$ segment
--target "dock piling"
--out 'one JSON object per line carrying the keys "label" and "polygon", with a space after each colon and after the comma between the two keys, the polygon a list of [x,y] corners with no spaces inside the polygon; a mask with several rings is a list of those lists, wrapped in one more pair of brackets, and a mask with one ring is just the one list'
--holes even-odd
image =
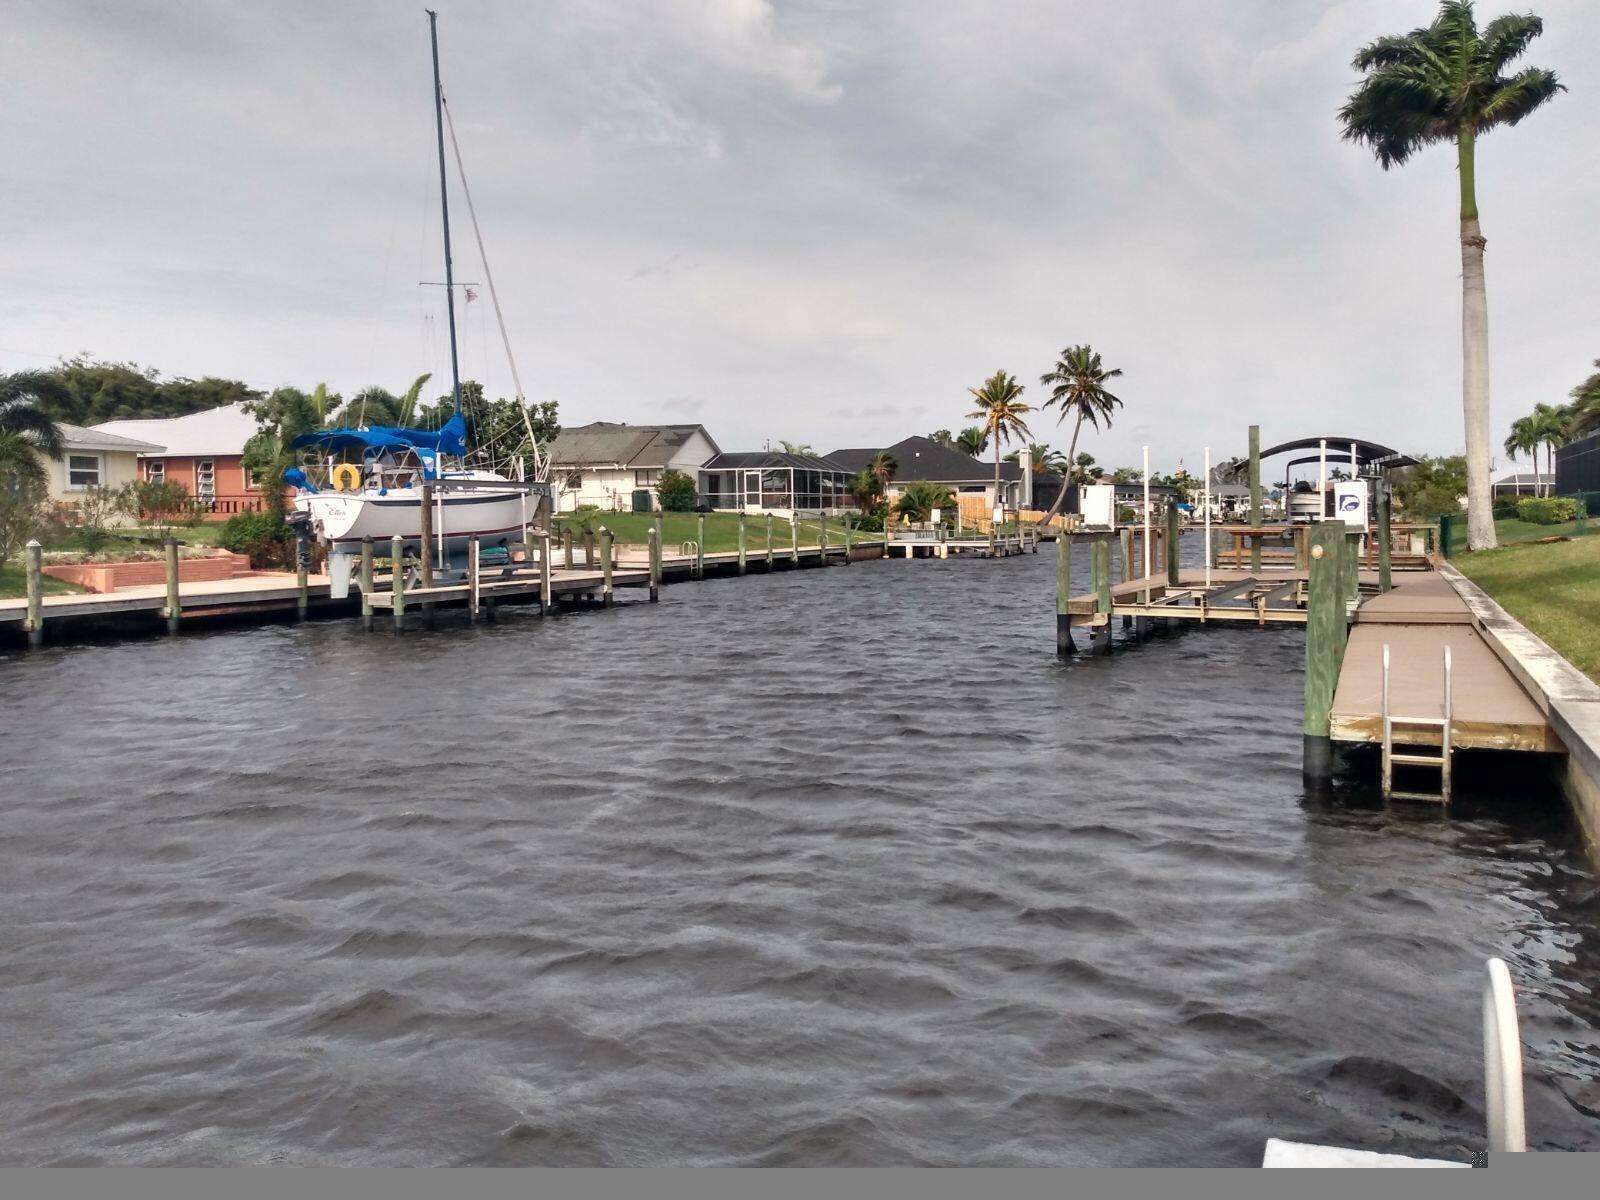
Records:
{"label": "dock piling", "polygon": [[1166,545],[1166,567],[1169,586],[1176,587],[1181,583],[1180,576],[1179,551],[1180,545],[1180,513],[1175,501],[1168,505],[1167,514]]}
{"label": "dock piling", "polygon": [[1347,635],[1347,613],[1343,592],[1344,560],[1347,554],[1345,526],[1342,521],[1313,523],[1307,537],[1309,566],[1303,731],[1303,780],[1308,787],[1325,787],[1332,774],[1331,710]]}
{"label": "dock piling", "polygon": [[790,522],[791,526],[791,565],[797,567],[799,563],[798,540],[798,516],[797,511],[791,510]]}
{"label": "dock piling", "polygon": [[1391,498],[1384,480],[1380,478],[1377,484],[1377,520],[1379,591],[1385,593],[1392,589],[1392,565]]}
{"label": "dock piling", "polygon": [[391,577],[393,630],[396,636],[404,632],[405,597],[404,564],[404,544],[402,538],[396,536],[391,539],[390,553],[391,561]]}
{"label": "dock piling", "polygon": [[1057,539],[1056,590],[1056,630],[1057,652],[1059,657],[1072,657],[1077,649],[1072,636],[1068,602],[1071,593],[1070,572],[1070,558],[1071,538],[1063,532]]}
{"label": "dock piling", "polygon": [[[298,621],[303,622],[307,619],[309,598],[308,568],[305,553],[297,554],[296,575],[297,588],[296,601],[296,613]],[[302,547],[302,552],[307,548]]]}
{"label": "dock piling", "polygon": [[480,580],[480,545],[478,536],[474,534],[468,538],[468,551],[467,572],[469,589],[468,594],[469,623],[475,623],[479,620],[481,605]]}
{"label": "dock piling", "polygon": [[552,551],[552,537],[547,531],[540,536],[540,585],[539,600],[541,613],[546,614],[550,612],[553,600],[551,555]]}
{"label": "dock piling", "polygon": [[[1248,432],[1249,465],[1248,472],[1250,503],[1250,524],[1252,529],[1260,529],[1263,521],[1262,500],[1260,439],[1260,425],[1250,425]],[[1251,538],[1250,558],[1252,571],[1259,571],[1261,567],[1261,540],[1259,536]]]}
{"label": "dock piling", "polygon": [[373,628],[374,618],[374,609],[372,604],[374,547],[371,535],[362,538],[359,584],[361,592],[361,613],[363,630],[370,632]]}
{"label": "dock piling", "polygon": [[[433,566],[434,562],[434,489],[433,484],[424,482],[420,489],[420,535],[419,558],[420,584],[423,589],[432,589],[434,582]],[[434,622],[434,604],[425,599],[421,605],[424,624],[431,629]]]}
{"label": "dock piling", "polygon": [[819,564],[824,567],[828,566],[827,555],[828,551],[827,532],[827,521],[826,512],[820,514],[819,537]]}
{"label": "dock piling", "polygon": [[166,603],[164,610],[168,634],[178,634],[181,615],[181,601],[179,585],[179,573],[178,540],[169,536],[164,540]]}
{"label": "dock piling", "polygon": [[574,538],[570,528],[564,528],[562,532],[563,548],[563,569],[571,572],[574,568]]}
{"label": "dock piling", "polygon": [[848,517],[842,518],[843,528],[844,564],[850,566],[852,559],[852,527]]}
{"label": "dock piling", "polygon": [[742,510],[738,515],[738,573],[741,577],[747,573],[747,514]]}
{"label": "dock piling", "polygon": [[1110,559],[1110,542],[1107,536],[1099,536],[1092,540],[1090,558],[1092,587],[1096,595],[1098,613],[1103,619],[1091,636],[1091,644],[1096,654],[1107,654],[1111,651],[1112,633],[1111,619],[1112,607],[1112,593]]}
{"label": "dock piling", "polygon": [[42,581],[42,545],[37,539],[30,539],[26,545],[25,563],[26,575],[26,624],[29,647],[37,648],[43,644]]}
{"label": "dock piling", "polygon": [[771,573],[774,565],[773,546],[774,516],[769,511],[766,515],[766,536],[765,559],[767,573]]}
{"label": "dock piling", "polygon": [[653,526],[648,532],[649,576],[649,587],[648,592],[650,603],[658,602],[661,577],[661,541],[659,529]]}
{"label": "dock piling", "polygon": [[597,547],[596,532],[592,527],[584,530],[584,545],[585,567],[589,570],[593,570],[597,564]]}
{"label": "dock piling", "polygon": [[705,516],[702,512],[698,517],[697,538],[695,545],[695,562],[694,573],[696,578],[704,580],[705,574],[704,556],[705,546]]}
{"label": "dock piling", "polygon": [[602,579],[602,604],[610,607],[614,600],[613,577],[613,535],[611,529],[601,526],[599,544],[600,563]]}

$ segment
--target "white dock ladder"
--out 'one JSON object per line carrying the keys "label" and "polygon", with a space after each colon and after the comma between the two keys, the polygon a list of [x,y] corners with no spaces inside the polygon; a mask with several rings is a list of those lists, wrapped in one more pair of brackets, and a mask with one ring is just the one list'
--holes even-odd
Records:
{"label": "white dock ladder", "polygon": [[1526,1150],[1521,1043],[1512,983],[1507,965],[1498,957],[1488,960],[1482,1003],[1488,1135],[1488,1149],[1493,1152],[1522,1152]]}
{"label": "white dock ladder", "polygon": [[[1451,796],[1452,723],[1452,668],[1451,649],[1447,644],[1443,651],[1443,692],[1441,717],[1404,717],[1394,715],[1391,709],[1390,686],[1390,646],[1385,642],[1382,654],[1382,790],[1385,800],[1394,798],[1437,802],[1448,806]],[[1440,787],[1437,793],[1394,790],[1393,769],[1396,764],[1419,767],[1432,767],[1440,772]],[[1440,751],[1438,755],[1417,753],[1409,749],[1402,754],[1394,751],[1394,731],[1397,726],[1404,728],[1437,728],[1440,733]]]}

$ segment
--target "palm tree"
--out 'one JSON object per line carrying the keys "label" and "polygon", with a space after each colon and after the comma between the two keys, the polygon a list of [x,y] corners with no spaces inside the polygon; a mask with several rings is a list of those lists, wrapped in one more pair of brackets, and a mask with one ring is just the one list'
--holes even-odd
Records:
{"label": "palm tree", "polygon": [[896,459],[886,450],[880,450],[873,455],[865,469],[873,476],[879,487],[880,494],[886,490],[888,485],[895,478],[899,465]]}
{"label": "palm tree", "polygon": [[962,430],[955,438],[955,446],[960,452],[975,458],[980,457],[987,447],[988,438],[984,428],[977,426],[970,426]]}
{"label": "palm tree", "polygon": [[929,520],[933,509],[937,508],[943,511],[954,511],[956,507],[955,495],[948,486],[923,480],[917,480],[909,483],[902,492],[895,506],[896,514],[915,523]]}
{"label": "palm tree", "polygon": [[52,406],[57,407],[68,399],[66,390],[52,373],[42,371],[26,371],[0,376],[0,474],[10,475],[42,488],[47,485],[47,473],[39,455],[59,458],[65,451],[65,440],[61,430],[47,409]]}
{"label": "palm tree", "polygon": [[[1102,419],[1109,428],[1113,411],[1124,402],[1105,388],[1106,381],[1123,375],[1120,368],[1105,369],[1100,354],[1087,344],[1065,348],[1051,372],[1041,377],[1041,386],[1051,388],[1051,395],[1043,407],[1059,406],[1058,423],[1071,413],[1075,416],[1074,428],[1066,458],[1073,462],[1082,425],[1086,420],[1098,429]],[[1047,524],[1062,510],[1068,490],[1064,484],[1043,521]]]}
{"label": "palm tree", "polygon": [[869,469],[864,468],[852,476],[847,486],[847,492],[863,514],[870,514],[877,505],[882,495],[882,486]]}
{"label": "palm tree", "polygon": [[1535,494],[1537,494],[1538,462],[1538,448],[1540,440],[1536,432],[1534,419],[1530,416],[1524,416],[1512,422],[1509,433],[1503,444],[1504,451],[1513,461],[1523,454],[1531,454],[1533,460],[1535,479]]}
{"label": "palm tree", "polygon": [[797,455],[814,456],[815,452],[812,446],[806,443],[796,443],[780,439],[780,445],[785,453]]}
{"label": "palm tree", "polygon": [[1535,406],[1533,417],[1533,430],[1539,441],[1545,446],[1547,470],[1550,478],[1546,493],[1551,494],[1554,489],[1554,451],[1569,440],[1571,417],[1565,408],[1540,403]]}
{"label": "palm tree", "polygon": [[1598,369],[1581,383],[1572,389],[1570,395],[1572,402],[1566,409],[1568,420],[1567,432],[1569,437],[1580,437],[1600,430],[1600,359],[1595,359],[1594,366]]}
{"label": "palm tree", "polygon": [[1075,484],[1083,484],[1098,476],[1099,468],[1094,456],[1087,452],[1079,452],[1072,461],[1069,482]]}
{"label": "palm tree", "polygon": [[970,419],[982,419],[984,432],[994,446],[995,505],[1002,504],[1000,482],[1001,446],[1015,436],[1019,441],[1031,435],[1022,415],[1033,411],[1033,407],[1019,400],[1025,389],[1013,376],[998,369],[981,387],[968,389],[977,401],[978,407],[966,416]]}
{"label": "palm tree", "polygon": [[1495,547],[1489,480],[1490,431],[1487,308],[1483,261],[1484,247],[1475,192],[1475,139],[1499,125],[1515,125],[1563,89],[1552,71],[1531,67],[1509,76],[1503,73],[1542,31],[1542,20],[1530,14],[1501,16],[1478,30],[1472,0],[1444,0],[1432,25],[1379,39],[1358,51],[1352,65],[1366,76],[1339,113],[1346,139],[1369,145],[1384,169],[1403,164],[1425,146],[1453,141],[1458,155],[1463,301],[1463,401],[1468,479],[1468,548],[1475,550]]}

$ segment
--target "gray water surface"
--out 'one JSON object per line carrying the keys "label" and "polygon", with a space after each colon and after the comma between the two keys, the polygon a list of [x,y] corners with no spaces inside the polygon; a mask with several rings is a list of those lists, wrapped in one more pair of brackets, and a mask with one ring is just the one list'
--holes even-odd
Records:
{"label": "gray water surface", "polygon": [[1530,1141],[1537,1147],[1600,1150],[1600,900],[1560,806],[1531,773],[1460,772],[1481,793],[1451,820],[1354,795],[1310,802],[1299,783],[1301,635],[1234,628],[1183,634],[1108,658],[1061,663],[1053,656],[1052,554],[999,561],[876,563],[668,587],[661,601],[550,619],[510,609],[493,625],[367,636],[351,621],[229,630],[0,656],[0,1163],[716,1164],[1256,1164],[1268,1135],[1466,1159],[1484,1140],[1477,1000],[1484,957],[1505,956],[1517,980],[1527,1049]]}

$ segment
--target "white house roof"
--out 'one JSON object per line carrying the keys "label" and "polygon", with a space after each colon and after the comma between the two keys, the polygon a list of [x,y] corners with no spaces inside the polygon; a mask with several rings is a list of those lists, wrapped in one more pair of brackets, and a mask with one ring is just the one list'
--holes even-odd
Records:
{"label": "white house roof", "polygon": [[1509,486],[1518,485],[1527,485],[1552,483],[1555,478],[1554,474],[1546,472],[1531,473],[1512,472],[1494,481],[1496,486],[1505,485]]}
{"label": "white house roof", "polygon": [[148,439],[158,444],[151,453],[163,453],[167,456],[237,455],[242,453],[245,442],[258,431],[257,421],[239,402],[174,418],[113,420],[94,426],[94,430],[122,436]]}
{"label": "white house roof", "polygon": [[121,451],[139,454],[160,453],[164,447],[160,445],[108,432],[100,427],[83,427],[58,421],[57,426],[61,433],[66,446],[70,450]]}

